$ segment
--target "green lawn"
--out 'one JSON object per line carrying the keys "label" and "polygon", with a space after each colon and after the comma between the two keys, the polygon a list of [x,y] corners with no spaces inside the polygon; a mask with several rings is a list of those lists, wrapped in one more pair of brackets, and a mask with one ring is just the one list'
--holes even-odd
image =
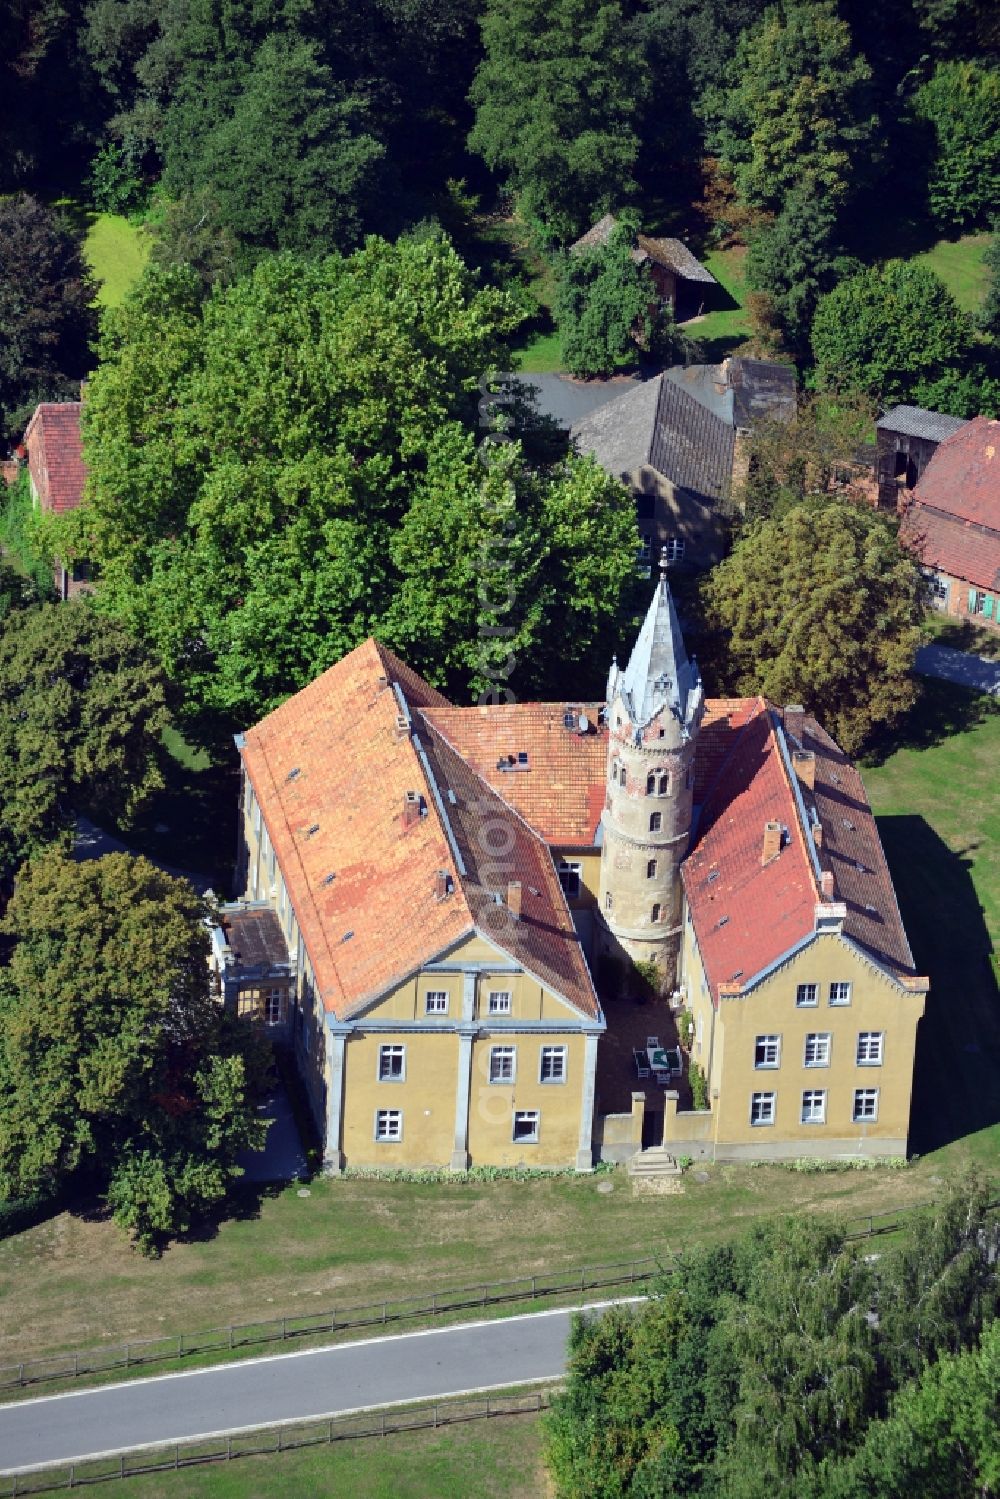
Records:
{"label": "green lawn", "polygon": [[358,1499],[496,1499],[538,1499],[546,1491],[541,1459],[541,1422],[537,1416],[525,1415],[473,1421],[439,1430],[420,1430],[339,1442],[271,1456],[251,1457],[173,1472],[129,1478],[122,1494],[137,1499],[299,1499],[303,1497],[356,1495]]}
{"label": "green lawn", "polygon": [[84,241],[84,255],[100,285],[98,301],[101,306],[117,306],[141,274],[149,258],[150,242],[143,229],[120,215],[98,214],[89,216],[89,223]]}
{"label": "green lawn", "polygon": [[974,313],[980,307],[985,293],[988,274],[982,258],[991,237],[986,232],[964,236],[955,241],[941,240],[930,250],[914,257],[916,263],[926,265],[940,277],[963,309]]}
{"label": "green lawn", "polygon": [[1000,798],[997,791],[1000,760],[1000,706],[943,683],[927,682],[922,705],[898,749],[881,764],[864,772],[918,969],[930,975],[931,991],[918,1042],[911,1149],[924,1151],[961,1149],[995,1171],[1000,1158],[1000,1000],[997,986],[1000,925]]}
{"label": "green lawn", "polygon": [[745,276],[745,250],[742,246],[729,249],[711,251],[703,257],[704,263],[719,283],[722,290],[716,296],[730,304],[685,325],[685,330],[704,345],[706,361],[717,362],[751,336],[752,329],[745,305],[747,290]]}

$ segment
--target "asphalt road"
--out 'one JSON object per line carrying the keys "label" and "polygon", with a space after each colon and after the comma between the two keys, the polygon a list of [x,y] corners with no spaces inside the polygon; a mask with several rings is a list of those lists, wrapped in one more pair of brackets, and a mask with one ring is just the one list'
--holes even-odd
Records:
{"label": "asphalt road", "polygon": [[0,1473],[248,1429],[272,1424],[558,1378],[564,1370],[572,1309],[553,1310],[258,1359],[0,1405]]}

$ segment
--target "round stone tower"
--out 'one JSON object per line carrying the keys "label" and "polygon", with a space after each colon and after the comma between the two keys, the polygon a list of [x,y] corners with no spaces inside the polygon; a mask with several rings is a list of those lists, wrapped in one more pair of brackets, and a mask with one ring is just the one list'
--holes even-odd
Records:
{"label": "round stone tower", "polygon": [[686,854],[691,826],[695,742],[705,706],[697,665],[688,659],[665,573],[665,567],[626,669],[612,665],[607,684],[608,758],[605,808],[601,820],[602,845],[600,895],[604,950],[639,961],[655,961],[668,987],[675,983],[681,924],[680,864]]}

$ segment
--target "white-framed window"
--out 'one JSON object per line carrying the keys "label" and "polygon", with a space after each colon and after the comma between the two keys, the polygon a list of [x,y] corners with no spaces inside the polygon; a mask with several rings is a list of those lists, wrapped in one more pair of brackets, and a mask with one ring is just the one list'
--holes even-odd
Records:
{"label": "white-framed window", "polygon": [[826,1090],[805,1090],[802,1094],[801,1119],[802,1124],[820,1124],[825,1123],[826,1113]]}
{"label": "white-framed window", "polygon": [[375,1115],[375,1141],[380,1142],[399,1142],[402,1138],[403,1114],[400,1109],[377,1109]]}
{"label": "white-framed window", "polygon": [[661,830],[662,822],[662,813],[655,812],[650,815],[649,822],[649,831],[653,832],[657,832]]}
{"label": "white-framed window", "polygon": [[881,1066],[883,1061],[884,1033],[872,1031],[863,1031],[858,1034],[856,1058],[857,1066]]}
{"label": "white-framed window", "polygon": [[449,997],[447,991],[431,990],[426,992],[425,1001],[425,1014],[447,1014],[449,1006]]}
{"label": "white-framed window", "polygon": [[767,1068],[777,1068],[780,1064],[780,1058],[781,1036],[776,1034],[757,1035],[755,1042],[754,1065],[756,1069]]}
{"label": "white-framed window", "polygon": [[814,983],[802,983],[797,985],[795,1002],[797,1007],[815,1007],[818,1002],[818,985]]}
{"label": "white-framed window", "polygon": [[582,864],[578,861],[571,861],[563,859],[559,861],[557,872],[563,892],[569,898],[576,898],[580,896],[581,885]]}
{"label": "white-framed window", "polygon": [[678,538],[668,538],[665,544],[667,562],[671,563],[679,561],[683,559],[685,550],[685,540]]}
{"label": "white-framed window", "polygon": [[405,1045],[392,1043],[380,1045],[378,1056],[378,1080],[384,1082],[400,1082],[405,1081]]}
{"label": "white-framed window", "polygon": [[878,1114],[878,1108],[879,1088],[862,1088],[854,1090],[853,1112],[852,1116],[853,1122],[873,1122],[877,1120]]}
{"label": "white-framed window", "polygon": [[516,1048],[512,1046],[494,1046],[490,1048],[489,1080],[491,1084],[509,1084],[514,1082],[516,1070]]}
{"label": "white-framed window", "polygon": [[279,988],[269,988],[264,991],[264,1019],[267,1024],[274,1025],[282,1023],[286,1017],[286,991]]}
{"label": "white-framed window", "polygon": [[540,1051],[540,1064],[539,1079],[541,1083],[565,1083],[567,1076],[567,1049],[565,1045],[542,1045]]}
{"label": "white-framed window", "polygon": [[831,1033],[808,1033],[805,1038],[804,1051],[804,1066],[809,1068],[816,1067],[826,1067],[830,1065],[832,1038]]}
{"label": "white-framed window", "polygon": [[515,1143],[537,1143],[539,1139],[540,1125],[540,1116],[539,1111],[514,1111],[513,1120],[512,1138]]}
{"label": "white-framed window", "polygon": [[776,1092],[753,1092],[751,1096],[750,1119],[751,1126],[769,1126],[774,1124],[776,1112]]}
{"label": "white-framed window", "polygon": [[487,1005],[488,1015],[507,1015],[511,1014],[512,1002],[511,991],[489,991]]}
{"label": "white-framed window", "polygon": [[828,1001],[831,1006],[840,1006],[849,1005],[851,1001],[851,983],[847,981],[834,981],[829,984]]}

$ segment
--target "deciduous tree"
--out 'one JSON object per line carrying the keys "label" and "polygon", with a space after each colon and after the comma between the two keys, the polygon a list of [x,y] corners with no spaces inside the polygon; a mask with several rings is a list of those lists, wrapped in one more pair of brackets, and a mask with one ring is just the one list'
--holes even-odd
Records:
{"label": "deciduous tree", "polygon": [[819,500],[794,506],[782,516],[750,525],[729,555],[706,579],[704,600],[710,625],[716,632],[715,669],[719,689],[736,694],[762,693],[776,702],[803,702],[849,754],[857,751],[876,727],[894,722],[916,700],[911,671],[922,613],[923,585],[915,562],[901,549],[891,526],[877,513],[846,501]]}
{"label": "deciduous tree", "polygon": [[625,26],[620,0],[556,0],[544,8],[529,0],[488,0],[482,23],[485,54],[470,91],[477,118],[468,142],[493,170],[500,172],[519,200],[523,212],[557,242],[565,244],[631,190],[639,143],[635,130],[638,105],[647,85],[642,51]]}
{"label": "deciduous tree", "polygon": [[820,299],[813,322],[811,343],[821,378],[837,386],[866,392],[883,406],[911,399],[922,384],[929,384],[952,371],[963,372],[973,358],[974,331],[971,318],[962,311],[937,274],[916,263],[897,260],[853,274]]}
{"label": "deciduous tree", "polygon": [[940,63],[929,80],[917,91],[913,106],[917,118],[928,123],[934,134],[935,146],[927,188],[929,205],[933,219],[943,230],[952,232],[984,220],[1000,200],[1000,69],[984,67],[972,62],[949,61]]}
{"label": "deciduous tree", "polygon": [[148,795],[162,784],[159,768],[159,740],[169,720],[166,683],[157,661],[115,622],[101,617],[84,601],[17,609],[6,617],[0,634],[0,801],[4,809],[0,829],[0,879],[7,880],[20,860],[52,841],[68,835],[77,812],[116,821],[128,819]]}
{"label": "deciduous tree", "polygon": [[256,1116],[265,1056],[246,1023],[225,1016],[209,992],[207,908],[187,883],[168,876],[143,859],[119,853],[79,864],[52,850],[21,869],[2,929],[15,943],[9,964],[0,975],[0,1197],[55,1191],[77,1176],[106,1191],[116,1217],[147,1250],[223,1199],[240,1172],[235,1159],[243,1148],[261,1148],[266,1125]]}
{"label": "deciduous tree", "polygon": [[633,221],[624,220],[614,229],[606,245],[575,254],[565,253],[560,259],[558,274],[559,285],[556,318],[560,333],[564,361],[570,372],[579,377],[606,376],[635,364],[638,352],[637,340],[648,345],[653,329],[657,295],[648,266],[635,264],[632,253],[635,241]]}

